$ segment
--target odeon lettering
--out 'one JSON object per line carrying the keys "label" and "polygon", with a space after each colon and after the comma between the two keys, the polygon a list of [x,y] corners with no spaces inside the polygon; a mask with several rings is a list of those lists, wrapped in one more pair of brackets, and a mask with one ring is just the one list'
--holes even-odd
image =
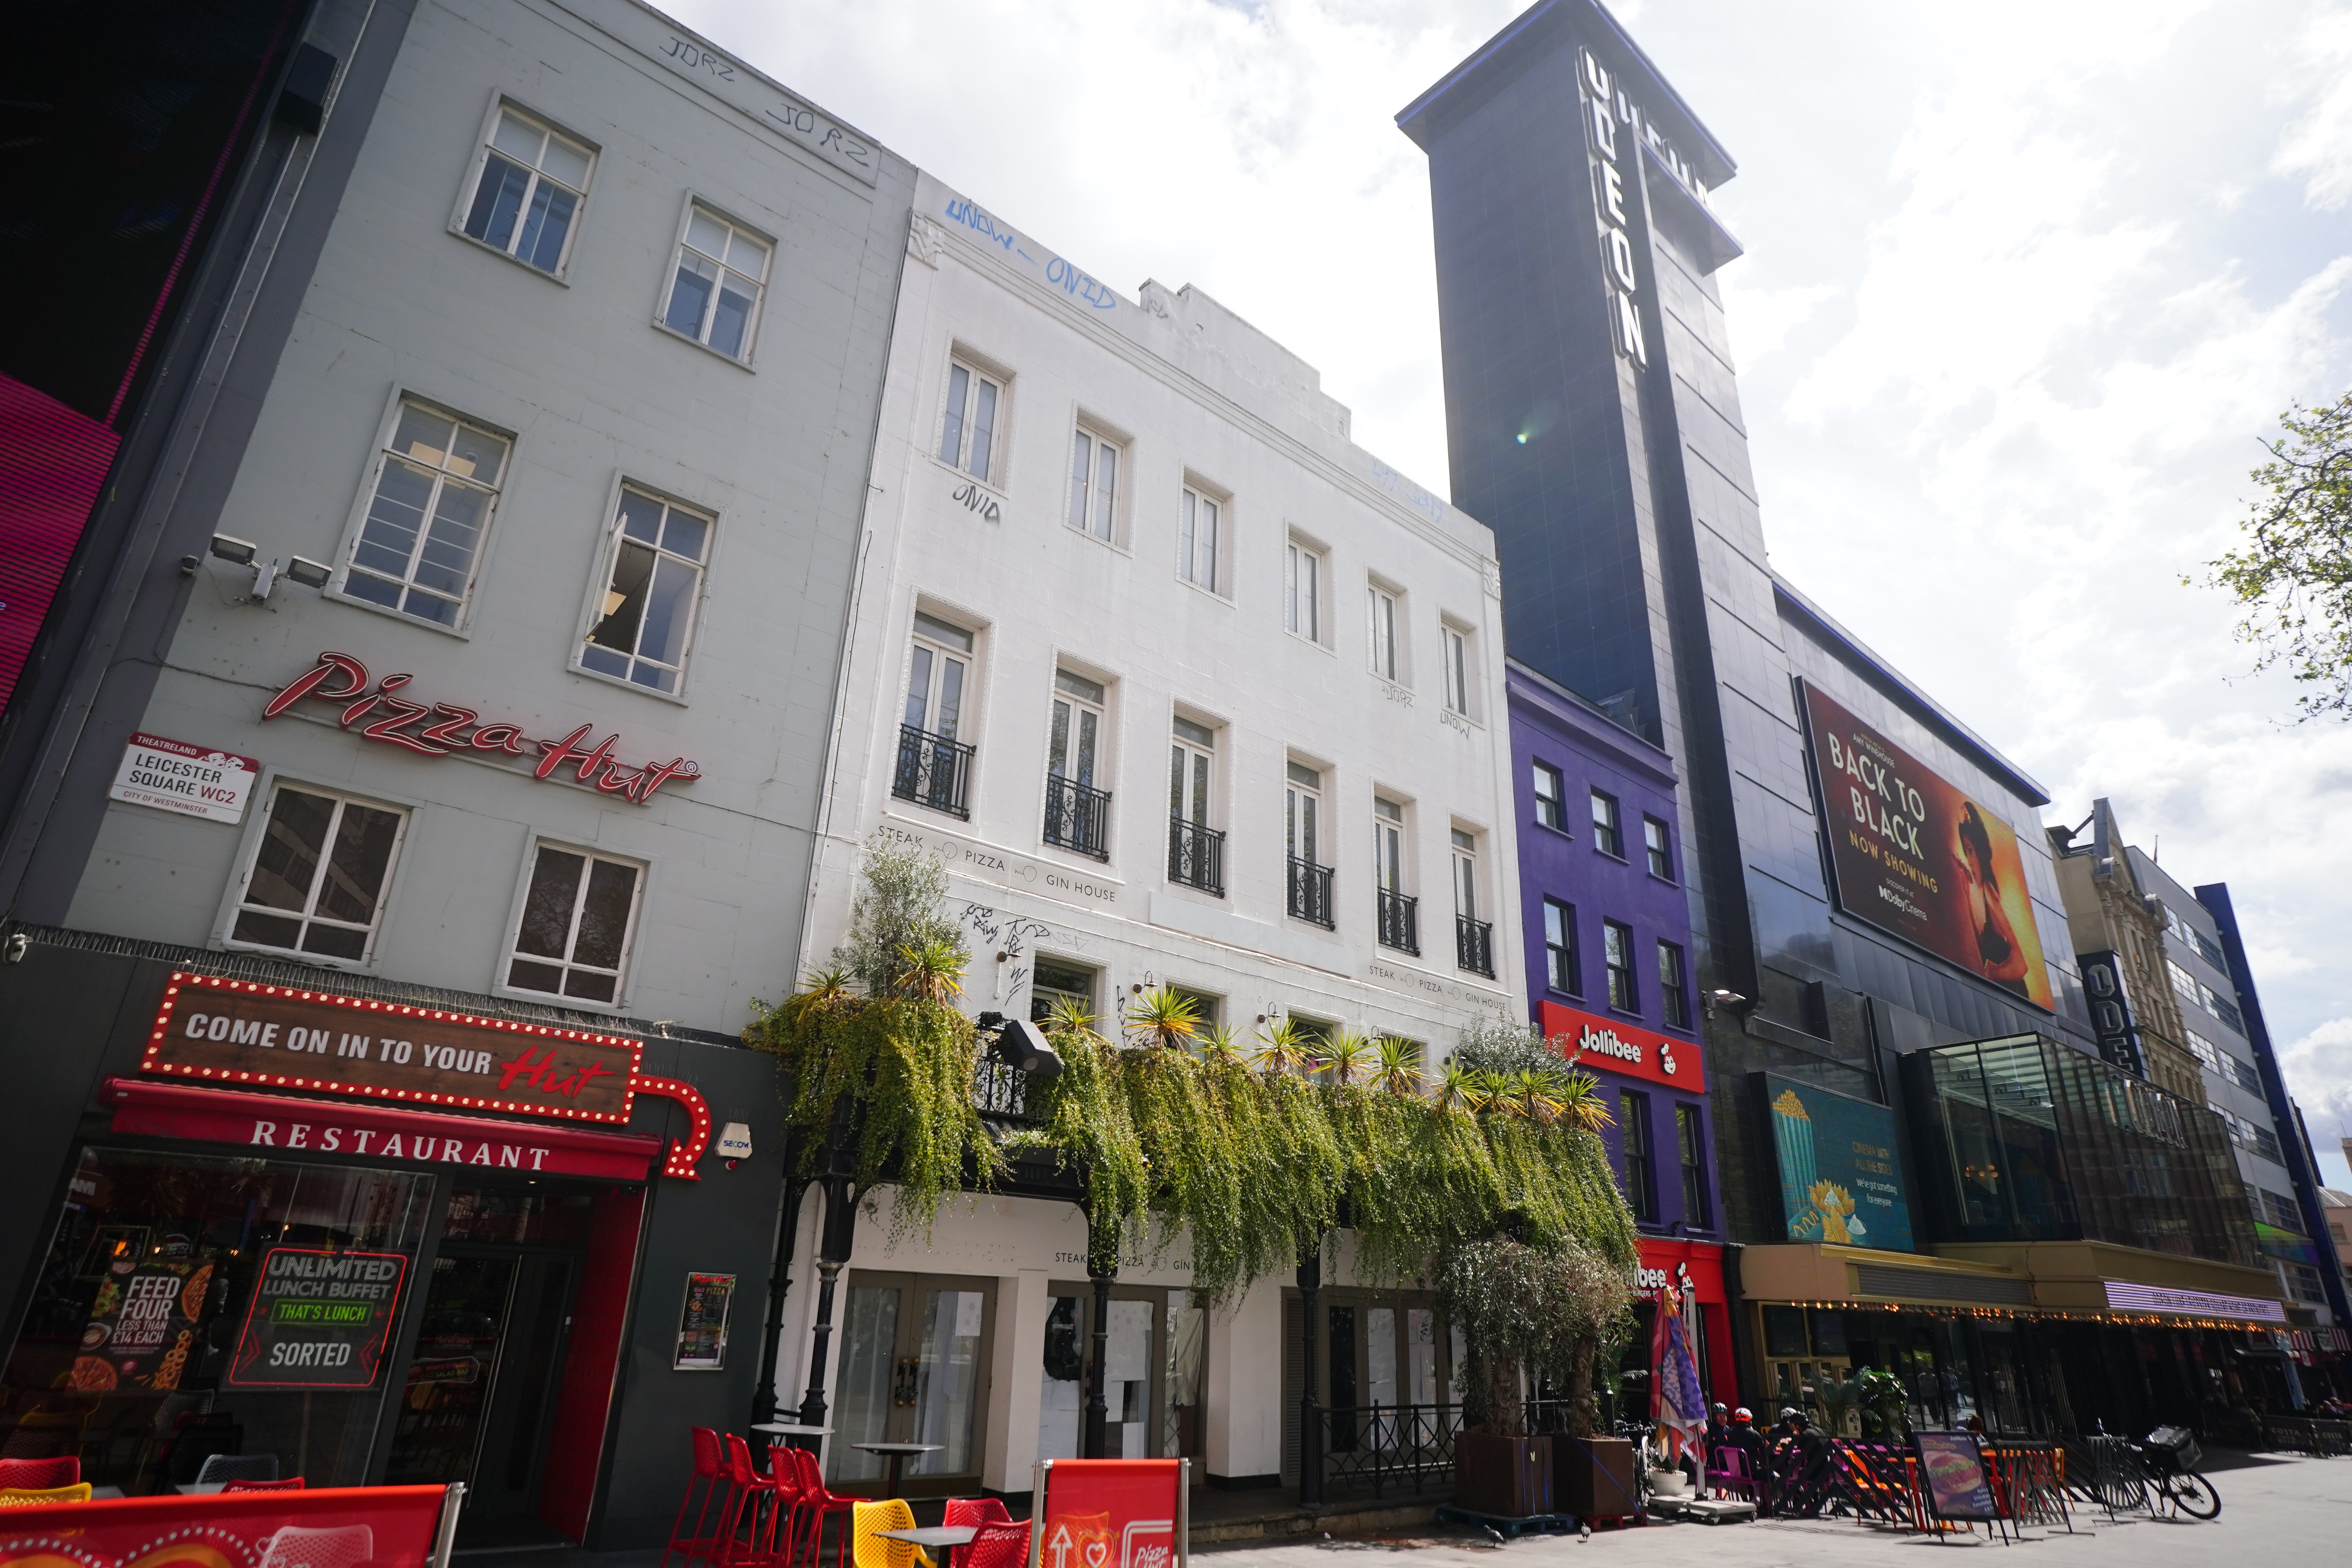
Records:
{"label": "odeon lettering", "polygon": [[665,783],[698,778],[698,763],[682,757],[628,768],[617,761],[618,733],[593,741],[595,725],[585,722],[560,740],[527,739],[519,726],[507,722],[481,724],[475,710],[448,704],[425,705],[398,694],[414,678],[408,673],[391,674],[372,684],[365,666],[350,656],[326,651],[317,665],[273,696],[261,715],[265,721],[280,716],[306,700],[346,703],[337,723],[346,731],[358,725],[361,736],[436,758],[464,750],[528,758],[534,749],[541,754],[532,776],[544,782],[567,767],[573,781],[644,805]]}

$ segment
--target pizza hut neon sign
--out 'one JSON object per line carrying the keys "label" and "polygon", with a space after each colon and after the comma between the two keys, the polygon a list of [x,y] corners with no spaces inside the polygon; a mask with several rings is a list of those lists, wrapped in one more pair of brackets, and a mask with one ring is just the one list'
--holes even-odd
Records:
{"label": "pizza hut neon sign", "polygon": [[560,740],[528,739],[518,725],[502,722],[481,724],[475,710],[445,703],[425,704],[400,694],[414,678],[406,673],[388,675],[372,684],[365,665],[345,654],[323,652],[317,665],[279,691],[264,709],[264,721],[278,717],[307,699],[346,704],[337,724],[362,736],[433,757],[470,751],[527,758],[538,751],[533,777],[543,782],[568,766],[576,782],[645,805],[657,789],[673,779],[688,782],[699,776],[698,764],[682,757],[628,768],[614,759],[617,732],[592,742],[594,725],[585,722]]}

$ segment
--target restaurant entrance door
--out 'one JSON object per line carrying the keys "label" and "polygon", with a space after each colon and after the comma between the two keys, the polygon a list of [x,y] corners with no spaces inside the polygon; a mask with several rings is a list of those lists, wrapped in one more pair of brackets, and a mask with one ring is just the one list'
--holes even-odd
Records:
{"label": "restaurant entrance door", "polygon": [[577,1246],[584,1235],[589,1194],[459,1187],[451,1194],[441,1246],[434,1260],[387,1464],[386,1485],[467,1483],[459,1539],[467,1546],[521,1545],[553,1539],[556,1533],[538,1521],[538,1495],[578,1265]]}

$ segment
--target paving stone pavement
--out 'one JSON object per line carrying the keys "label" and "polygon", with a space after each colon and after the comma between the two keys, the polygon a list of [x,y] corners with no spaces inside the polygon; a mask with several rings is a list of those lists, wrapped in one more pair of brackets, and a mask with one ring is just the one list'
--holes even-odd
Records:
{"label": "paving stone pavement", "polygon": [[1417,1568],[1840,1568],[1846,1564],[1903,1564],[1933,1568],[1948,1554],[1969,1552],[2016,1552],[2021,1568],[2314,1568],[2352,1562],[2352,1458],[2320,1459],[2278,1455],[2210,1455],[2216,1467],[2206,1471],[2224,1503],[2213,1522],[2153,1521],[2142,1516],[2110,1523],[2103,1510],[2076,1511],[2074,1533],[2035,1527],[2014,1547],[1990,1541],[1981,1533],[1929,1538],[1843,1521],[1773,1521],[1737,1525],[1672,1524],[1596,1533],[1591,1537],[1531,1535],[1496,1546],[1454,1529],[1433,1529],[1379,1539],[1238,1546],[1197,1553],[1206,1568],[1373,1568],[1402,1553]]}

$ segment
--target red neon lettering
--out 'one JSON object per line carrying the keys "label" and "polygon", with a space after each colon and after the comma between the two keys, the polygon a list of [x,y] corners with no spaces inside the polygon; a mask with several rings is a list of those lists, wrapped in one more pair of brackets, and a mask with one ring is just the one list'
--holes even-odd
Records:
{"label": "red neon lettering", "polygon": [[518,756],[525,754],[525,745],[520,727],[511,724],[500,723],[482,727],[475,732],[470,743],[474,749],[484,751],[499,751]]}
{"label": "red neon lettering", "polygon": [[583,723],[561,742],[541,741],[535,742],[545,754],[533,773],[536,778],[545,780],[562,763],[584,753],[578,751],[579,744],[591,731],[593,725]]}
{"label": "red neon lettering", "polygon": [[400,734],[398,731],[428,716],[432,710],[422,704],[387,696],[383,700],[390,711],[387,717],[368,725],[361,731],[363,737],[383,741],[428,755],[446,755],[448,748],[427,743],[421,737]]}
{"label": "red neon lettering", "polygon": [[699,777],[698,764],[677,757],[666,764],[649,765],[644,773],[642,786],[631,797],[639,805],[645,804],[658,787],[674,776],[689,781]]}
{"label": "red neon lettering", "polygon": [[385,677],[369,695],[347,708],[339,721],[341,727],[349,728],[372,710],[390,691],[411,681],[414,678],[411,674],[403,673]]}
{"label": "red neon lettering", "polygon": [[[368,677],[365,667],[357,660],[337,652],[321,653],[320,663],[279,691],[264,709],[263,720],[276,718],[307,697],[315,696],[326,700],[349,699],[367,688]],[[321,689],[322,685],[331,676],[341,674],[345,683],[340,690]]]}
{"label": "red neon lettering", "polygon": [[454,731],[476,721],[475,711],[445,704],[435,704],[433,712],[447,716],[439,721],[428,726],[419,733],[419,740],[454,749],[467,743]]}

